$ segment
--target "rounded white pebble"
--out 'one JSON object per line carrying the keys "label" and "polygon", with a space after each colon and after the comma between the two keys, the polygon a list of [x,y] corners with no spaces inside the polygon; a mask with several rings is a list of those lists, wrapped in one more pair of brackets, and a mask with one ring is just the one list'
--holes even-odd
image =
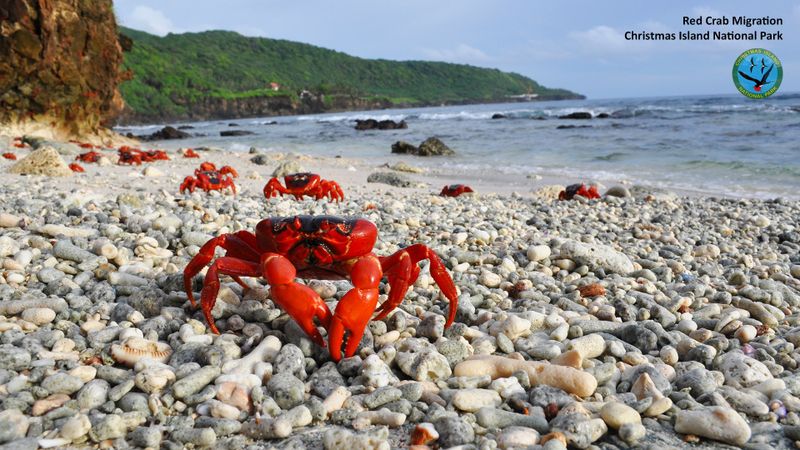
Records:
{"label": "rounded white pebble", "polygon": [[33,323],[37,325],[41,325],[46,324],[51,322],[55,319],[56,315],[55,311],[49,308],[31,308],[23,311],[21,316],[23,320]]}
{"label": "rounded white pebble", "polygon": [[537,245],[535,246],[529,246],[526,252],[527,257],[530,261],[534,262],[538,262],[543,260],[547,258],[551,255],[551,250],[549,246],[543,245]]}

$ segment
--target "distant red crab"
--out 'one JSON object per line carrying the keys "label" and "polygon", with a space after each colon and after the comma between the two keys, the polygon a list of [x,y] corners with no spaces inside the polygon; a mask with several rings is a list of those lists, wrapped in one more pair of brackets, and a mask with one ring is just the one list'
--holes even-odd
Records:
{"label": "distant red crab", "polygon": [[134,165],[141,165],[143,161],[145,161],[146,156],[141,150],[135,149],[125,146],[123,146],[118,150],[119,158],[118,164],[123,165],[123,164]]}
{"label": "distant red crab", "polygon": [[150,162],[158,160],[171,160],[164,150],[154,150],[144,151],[126,146],[124,146],[119,148],[119,160],[118,164],[141,165],[142,162]]}
{"label": "distant red crab", "polygon": [[234,178],[238,178],[238,172],[230,166],[223,166],[218,170],[215,165],[214,163],[208,162],[204,162],[200,164],[200,170],[203,171],[219,171],[220,174],[225,175],[230,175]]}
{"label": "distant red crab", "polygon": [[180,192],[183,193],[187,190],[193,193],[196,188],[200,188],[207,192],[214,190],[222,191],[223,189],[230,188],[233,194],[236,195],[236,187],[231,177],[216,170],[203,170],[201,165],[200,169],[195,170],[194,176],[187,176],[180,186]]}
{"label": "distant red crab", "polygon": [[190,149],[186,149],[183,153],[183,156],[186,158],[200,158],[200,155],[197,153],[191,148],[188,148]]}
{"label": "distant red crab", "polygon": [[70,165],[69,163],[69,167],[73,172],[77,172],[81,173],[85,172],[84,168],[78,164],[76,163],[71,163]]}
{"label": "distant red crab", "polygon": [[17,156],[13,153],[7,152],[8,153],[3,153],[2,156],[3,158],[11,160],[17,160]]}
{"label": "distant red crab", "polygon": [[440,196],[457,197],[464,193],[473,193],[474,191],[468,186],[461,184],[455,184],[446,186],[441,190]]}
{"label": "distant red crab", "polygon": [[579,184],[574,184],[567,186],[564,190],[559,193],[559,200],[572,200],[577,194],[588,199],[597,199],[601,197],[597,190],[597,187],[593,185],[587,188],[585,184],[581,183]]}
{"label": "distant red crab", "polygon": [[91,149],[98,148],[98,147],[90,143],[85,143],[75,140],[70,140],[69,142],[73,143],[84,149]]}
{"label": "distant red crab", "polygon": [[81,154],[76,157],[76,161],[79,161],[87,163],[97,163],[99,159],[103,156],[102,154],[94,151],[90,151],[85,153]]}
{"label": "distant red crab", "polygon": [[289,194],[294,196],[298,200],[302,199],[304,195],[314,197],[319,200],[327,196],[330,200],[338,202],[344,198],[344,194],[339,184],[334,181],[324,180],[319,175],[311,173],[295,173],[284,176],[284,179],[286,187],[282,186],[276,177],[271,178],[263,189],[264,196],[268,199],[274,196]]}
{"label": "distant red crab", "polygon": [[[430,274],[449,302],[449,311],[445,326],[449,327],[454,320],[457,308],[457,290],[441,259],[427,245],[415,244],[384,257],[375,255],[372,251],[378,236],[377,227],[367,219],[301,215],[293,217],[274,217],[263,220],[256,225],[255,233],[244,231],[221,235],[206,242],[184,270],[184,287],[191,304],[195,305],[192,278],[210,263],[201,293],[201,309],[212,331],[219,334],[211,314],[220,287],[219,274],[230,275],[238,284],[247,287],[239,277],[262,277],[270,284],[270,299],[288,313],[314,342],[323,347],[325,343],[314,319],[327,330],[330,356],[335,361],[354,355],[373,312],[378,313],[374,320],[382,319],[398,306],[419,275],[420,269],[417,263],[424,259],[430,260]],[[307,286],[294,281],[298,277],[323,279],[349,279],[354,287],[341,298],[333,314],[318,294]],[[386,274],[390,288],[387,300],[378,307],[379,285]],[[217,247],[223,248],[227,255],[212,262]]]}

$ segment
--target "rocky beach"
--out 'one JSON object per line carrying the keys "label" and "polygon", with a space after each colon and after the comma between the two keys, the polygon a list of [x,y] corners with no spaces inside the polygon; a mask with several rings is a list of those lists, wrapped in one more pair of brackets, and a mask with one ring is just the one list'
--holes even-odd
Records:
{"label": "rocky beach", "polygon": [[[478,193],[449,199],[437,195],[442,185],[460,181],[435,172],[414,173],[419,157],[403,156],[404,165],[257,150],[250,153],[198,148],[201,159],[186,159],[177,151],[168,152],[171,159],[137,166],[116,165],[116,151],[97,149],[104,157],[97,163],[83,163],[84,174],[63,170],[82,150],[75,144],[35,141],[15,150],[20,160],[34,152],[47,152],[43,175],[11,175],[9,168],[24,161],[0,160],[4,181],[0,189],[0,439],[3,449],[70,448],[372,449],[407,448],[511,449],[615,448],[790,449],[800,440],[800,350],[800,204],[795,200],[766,200],[686,196],[641,186],[614,187],[598,200],[557,201],[561,187],[529,179],[470,183]],[[365,217],[380,229],[374,253],[385,256],[413,243],[427,244],[440,255],[459,292],[456,322],[445,330],[447,303],[423,262],[421,274],[396,311],[382,321],[371,321],[355,356],[336,363],[270,300],[269,286],[255,278],[245,279],[247,290],[225,276],[213,314],[222,335],[212,335],[199,309],[192,309],[183,288],[182,271],[210,237],[253,228],[263,218],[303,214]],[[341,184],[346,198],[339,203],[282,197],[266,200],[260,190],[273,174],[308,170]],[[179,194],[178,185],[202,160],[236,168],[239,194]],[[348,281],[304,280],[332,308],[352,286]],[[14,146],[11,138],[0,141],[3,151]],[[203,287],[201,275],[195,279],[195,294]],[[381,283],[381,302],[389,289]]]}

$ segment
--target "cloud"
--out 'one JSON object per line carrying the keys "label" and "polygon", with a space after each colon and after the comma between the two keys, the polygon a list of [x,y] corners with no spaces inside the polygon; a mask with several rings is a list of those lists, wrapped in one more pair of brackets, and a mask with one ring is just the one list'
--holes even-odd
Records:
{"label": "cloud", "polygon": [[609,54],[629,52],[634,47],[633,42],[625,40],[624,33],[612,27],[604,25],[600,25],[585,31],[578,31],[569,33],[569,37],[584,49],[594,53],[603,54]]}
{"label": "cloud", "polygon": [[491,60],[491,59],[486,53],[481,50],[462,43],[453,49],[424,49],[422,50],[426,57],[430,59],[452,62],[459,62],[466,63],[485,62]]}
{"label": "cloud", "polygon": [[175,26],[172,21],[168,18],[159,10],[154,9],[147,6],[140,5],[135,7],[127,21],[130,27],[138,29],[158,35],[163,36],[171,32],[181,32]]}
{"label": "cloud", "polygon": [[700,6],[693,8],[693,17],[701,16],[704,18],[708,16],[715,17],[721,17],[724,15],[717,10],[706,6]]}

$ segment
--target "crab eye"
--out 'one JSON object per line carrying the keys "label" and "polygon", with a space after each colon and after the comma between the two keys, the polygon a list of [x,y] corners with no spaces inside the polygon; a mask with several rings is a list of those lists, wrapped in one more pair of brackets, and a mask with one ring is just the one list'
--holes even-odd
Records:
{"label": "crab eye", "polygon": [[345,223],[340,223],[338,224],[337,225],[337,230],[342,233],[346,235],[350,233],[351,229],[350,225]]}

